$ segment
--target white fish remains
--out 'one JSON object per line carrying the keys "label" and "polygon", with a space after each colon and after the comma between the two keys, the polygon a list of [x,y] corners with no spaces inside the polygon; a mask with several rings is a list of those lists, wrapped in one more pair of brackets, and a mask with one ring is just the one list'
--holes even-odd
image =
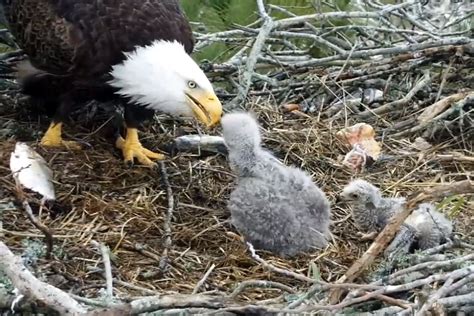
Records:
{"label": "white fish remains", "polygon": [[175,149],[181,152],[195,152],[206,151],[210,152],[227,154],[227,149],[223,137],[218,136],[204,135],[184,135],[174,139],[173,143],[174,149]]}
{"label": "white fish remains", "polygon": [[52,182],[53,172],[48,166],[44,158],[26,144],[21,142],[17,142],[15,148],[14,152],[12,152],[10,159],[10,168],[16,181],[24,187],[40,194],[47,200],[55,200],[55,194],[54,187]]}

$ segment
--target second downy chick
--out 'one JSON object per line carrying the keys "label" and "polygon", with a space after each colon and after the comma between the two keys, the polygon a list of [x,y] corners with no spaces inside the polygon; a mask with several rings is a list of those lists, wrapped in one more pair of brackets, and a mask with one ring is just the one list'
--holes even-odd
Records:
{"label": "second downy chick", "polygon": [[256,248],[268,250],[282,256],[293,256],[303,252],[326,247],[328,243],[330,216],[330,205],[324,193],[315,185],[307,174],[299,169],[286,166],[267,151],[261,148],[261,139],[257,122],[253,117],[245,113],[226,114],[222,119],[223,135],[229,154],[229,163],[233,171],[238,177],[236,186],[230,196],[228,207],[231,213],[232,223],[242,236]]}
{"label": "second downy chick", "polygon": [[367,232],[380,232],[386,225],[391,217],[398,212],[405,201],[405,198],[389,198],[383,197],[379,189],[371,183],[361,179],[356,179],[348,184],[343,190],[340,196],[341,200],[352,203],[352,214],[355,224],[361,229]]}
{"label": "second downy chick", "polygon": [[444,216],[441,212],[437,211],[434,205],[430,203],[422,203],[410,215],[405,221],[405,224],[409,225],[415,229],[417,242],[417,249],[425,250],[436,246],[444,242],[452,236],[453,232],[453,225],[451,221]]}
{"label": "second downy chick", "polygon": [[429,203],[422,203],[406,218],[399,231],[390,244],[386,249],[384,253],[387,258],[394,259],[411,252],[415,250],[424,250],[435,247],[447,241],[453,235],[453,225],[451,221],[444,216],[441,212],[437,211],[434,205]]}
{"label": "second downy chick", "polygon": [[[450,237],[453,231],[452,223],[441,213],[435,210],[435,207],[429,203],[421,203],[404,222],[401,227],[399,232],[387,248],[385,253],[388,257],[396,253],[406,253],[411,249],[419,249],[424,250],[438,245]],[[388,198],[382,197],[379,189],[372,184],[364,180],[358,179],[348,184],[343,190],[341,194],[341,200],[353,202],[353,218],[357,226],[365,230],[370,232],[374,231],[378,233],[385,227],[392,216],[402,210],[402,206],[405,202],[405,198]]]}

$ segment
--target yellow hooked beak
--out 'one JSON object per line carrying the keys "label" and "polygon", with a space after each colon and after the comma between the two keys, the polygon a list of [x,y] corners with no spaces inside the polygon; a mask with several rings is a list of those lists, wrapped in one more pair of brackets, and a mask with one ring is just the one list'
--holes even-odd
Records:
{"label": "yellow hooked beak", "polygon": [[186,96],[188,103],[191,108],[196,119],[203,123],[206,127],[210,128],[214,126],[220,122],[223,111],[222,105],[220,101],[217,97],[214,92],[211,92],[198,89],[195,89],[189,92],[186,92]]}

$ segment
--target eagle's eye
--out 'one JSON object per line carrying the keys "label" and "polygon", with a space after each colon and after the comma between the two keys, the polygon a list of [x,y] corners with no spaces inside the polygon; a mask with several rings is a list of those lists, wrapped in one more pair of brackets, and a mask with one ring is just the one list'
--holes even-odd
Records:
{"label": "eagle's eye", "polygon": [[350,194],[350,197],[354,199],[357,199],[358,198],[358,194],[354,193]]}
{"label": "eagle's eye", "polygon": [[193,81],[188,81],[188,86],[191,90],[192,89],[196,88],[197,84]]}

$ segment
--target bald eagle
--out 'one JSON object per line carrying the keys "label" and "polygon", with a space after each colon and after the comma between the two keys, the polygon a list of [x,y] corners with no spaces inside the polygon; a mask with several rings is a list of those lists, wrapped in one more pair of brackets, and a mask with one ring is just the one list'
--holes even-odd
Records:
{"label": "bald eagle", "polygon": [[163,159],[164,156],[144,148],[139,141],[138,129],[142,122],[151,117],[156,110],[175,116],[194,117],[209,128],[220,122],[222,107],[208,78],[190,56],[194,46],[194,40],[190,25],[177,0],[2,0],[10,30],[19,45],[29,58],[29,63],[35,68],[20,80],[24,93],[35,99],[48,100],[55,109],[54,117],[41,142],[42,146],[79,148],[79,144],[61,139],[62,126],[73,108],[90,100],[114,101],[124,106],[125,137],[119,136],[114,144],[122,151],[125,161],[133,161],[135,157],[141,164],[152,165],[152,159]]}

